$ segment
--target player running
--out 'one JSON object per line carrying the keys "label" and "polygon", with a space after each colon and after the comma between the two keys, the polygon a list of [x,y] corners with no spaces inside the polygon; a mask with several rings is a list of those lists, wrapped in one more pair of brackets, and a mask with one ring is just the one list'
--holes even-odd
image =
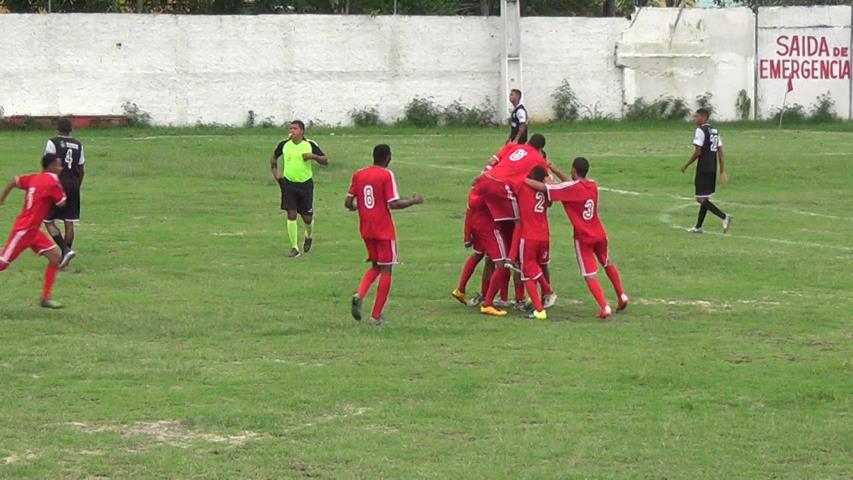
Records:
{"label": "player running", "polygon": [[[533,306],[533,312],[527,317],[543,320],[547,319],[546,309],[551,307],[556,303],[556,298],[548,279],[547,271],[550,260],[550,232],[547,211],[550,205],[545,193],[535,190],[531,186],[524,184],[518,188],[518,197],[520,216],[520,232],[519,257],[522,279]],[[528,178],[543,183],[548,173],[542,166],[535,166],[531,172]],[[536,285],[541,286],[542,292],[541,297]]]}
{"label": "player running", "polygon": [[589,163],[587,159],[578,156],[573,162],[570,182],[567,176],[552,165],[551,170],[563,183],[548,184],[532,179],[525,180],[528,185],[541,192],[546,192],[549,201],[560,201],[573,226],[574,232],[574,241],[577,259],[582,274],[590,291],[601,308],[598,318],[606,319],[613,313],[608,303],[596,277],[598,269],[596,259],[605,269],[607,275],[614,287],[618,298],[618,310],[625,310],[629,300],[623,288],[619,272],[615,265],[610,262],[607,235],[598,215],[598,187],[594,180],[586,178],[589,170]]}
{"label": "player running", "polygon": [[[542,134],[534,134],[526,145],[509,144],[494,156],[475,184],[475,192],[484,198],[488,209],[494,220],[499,223],[503,239],[509,242],[505,247],[509,257],[497,266],[513,266],[513,261],[517,256],[521,232],[517,228],[519,220],[519,208],[515,191],[523,184],[525,179],[535,166],[541,166],[547,170],[548,165],[542,154],[546,141]],[[509,270],[499,267],[492,276],[487,294],[481,307],[481,313],[494,316],[504,316],[508,313],[495,307],[494,299],[501,286],[509,282]]]}
{"label": "player running", "polygon": [[406,199],[400,199],[394,175],[388,168],[391,158],[391,148],[386,144],[375,145],[373,152],[373,165],[357,171],[353,176],[345,202],[345,207],[351,211],[358,211],[360,223],[360,233],[368,251],[368,260],[372,264],[362,279],[357,293],[353,295],[351,305],[352,316],[356,320],[361,320],[362,316],[361,312],[362,302],[374,281],[379,277],[379,284],[371,316],[372,323],[377,326],[384,324],[382,312],[390,294],[392,279],[392,266],[399,263],[397,253],[395,228],[390,209],[404,209],[414,205],[423,203],[423,199],[416,195]]}
{"label": "player running", "polygon": [[693,115],[693,121],[697,127],[694,134],[694,153],[681,169],[683,174],[693,162],[698,161],[694,182],[695,184],[695,198],[700,206],[696,225],[687,231],[691,233],[703,233],[703,226],[706,215],[709,210],[723,220],[723,233],[727,233],[731,227],[732,221],[732,216],[726,214],[709,200],[715,194],[717,165],[719,161],[720,182],[724,185],[728,183],[725,167],[723,145],[718,131],[709,124],[710,111],[700,107]]}
{"label": "player running", "polygon": [[[464,242],[466,248],[473,247],[473,252],[465,262],[458,286],[451,294],[457,300],[466,305],[475,305],[481,302],[487,291],[490,278],[494,269],[494,262],[500,262],[506,258],[505,243],[500,231],[490,215],[483,198],[475,193],[473,187],[468,198],[468,204],[464,226]],[[488,262],[484,271],[480,294],[473,299],[468,299],[465,292],[467,285],[477,266],[484,257],[488,256]]]}
{"label": "player running", "polygon": [[66,205],[66,197],[59,179],[59,175],[63,169],[62,159],[55,154],[47,153],[42,158],[43,173],[21,176],[15,178],[7,184],[0,195],[0,207],[4,202],[13,188],[17,188],[26,191],[23,207],[14,225],[7,242],[0,253],[0,271],[4,271],[26,249],[32,249],[37,255],[46,257],[49,263],[45,274],[40,306],[46,308],[57,309],[63,306],[51,299],[53,286],[62,258],[59,247],[39,228],[53,206],[61,208]]}
{"label": "player running", "polygon": [[[53,207],[45,220],[47,230],[61,250],[62,258],[59,269],[64,269],[77,254],[72,248],[75,238],[75,224],[80,221],[81,201],[81,189],[85,173],[85,159],[82,142],[70,136],[72,131],[72,124],[69,119],[63,117],[58,120],[57,125],[58,135],[48,140],[45,147],[44,154],[56,154],[62,161],[62,168],[59,179],[68,200],[63,208]],[[65,237],[63,237],[55,222],[61,220],[64,224]]]}

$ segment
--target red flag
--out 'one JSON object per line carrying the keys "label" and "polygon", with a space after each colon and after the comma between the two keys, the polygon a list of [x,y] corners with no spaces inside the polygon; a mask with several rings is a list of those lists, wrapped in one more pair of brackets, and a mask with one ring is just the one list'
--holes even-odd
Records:
{"label": "red flag", "polygon": [[789,78],[787,84],[787,88],[786,93],[792,92],[794,89],[792,78]]}

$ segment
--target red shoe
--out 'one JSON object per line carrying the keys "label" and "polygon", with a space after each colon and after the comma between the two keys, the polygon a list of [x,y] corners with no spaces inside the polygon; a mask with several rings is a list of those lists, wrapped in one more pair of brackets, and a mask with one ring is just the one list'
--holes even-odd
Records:
{"label": "red shoe", "polygon": [[617,308],[617,312],[625,310],[628,306],[629,300],[628,296],[624,293],[620,295],[620,296]]}
{"label": "red shoe", "polygon": [[608,318],[612,315],[612,311],[611,307],[607,304],[600,312],[597,316],[599,319],[604,320]]}

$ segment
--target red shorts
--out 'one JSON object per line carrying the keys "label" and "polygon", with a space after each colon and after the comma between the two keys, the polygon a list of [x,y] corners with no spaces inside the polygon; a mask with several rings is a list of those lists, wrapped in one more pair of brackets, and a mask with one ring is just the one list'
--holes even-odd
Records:
{"label": "red shorts", "polygon": [[496,222],[515,220],[519,219],[519,209],[517,199],[514,193],[508,184],[483,176],[478,181],[476,188],[476,192],[484,198],[487,207],[493,218]]}
{"label": "red shorts", "polygon": [[38,229],[30,229],[26,230],[14,230],[12,231],[6,244],[0,253],[0,262],[7,264],[11,264],[22,252],[29,248],[33,250],[37,255],[41,255],[47,251],[56,248],[56,244],[42,231]]}
{"label": "red shorts", "polygon": [[472,231],[472,246],[475,253],[487,255],[491,260],[496,261],[505,260],[507,247],[506,243],[499,229],[494,226],[490,229],[480,229]]}
{"label": "red shorts", "polygon": [[606,238],[595,243],[585,243],[575,240],[575,247],[577,259],[581,273],[585,277],[593,276],[597,274],[598,267],[598,263],[605,267],[609,266],[608,242]]}
{"label": "red shorts", "polygon": [[375,263],[379,265],[395,265],[399,263],[397,252],[396,240],[384,240],[368,238],[364,238],[364,240],[368,253],[367,261]]}
{"label": "red shorts", "polygon": [[522,280],[537,280],[543,273],[541,266],[550,263],[550,242],[547,240],[533,240],[521,238],[519,246],[519,252],[520,264],[522,272]]}

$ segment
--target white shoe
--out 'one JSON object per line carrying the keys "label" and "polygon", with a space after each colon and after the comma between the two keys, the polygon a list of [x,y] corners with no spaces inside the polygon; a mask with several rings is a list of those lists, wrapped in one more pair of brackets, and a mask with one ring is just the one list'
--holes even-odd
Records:
{"label": "white shoe", "polygon": [[726,215],[725,219],[723,221],[723,233],[727,233],[730,229],[732,224],[733,217],[730,215]]}
{"label": "white shoe", "polygon": [[506,301],[499,299],[495,299],[493,302],[493,306],[499,308],[507,308],[513,305],[513,304],[508,301]]}
{"label": "white shoe", "polygon": [[701,227],[692,227],[686,231],[689,233],[703,234],[703,228]]}
{"label": "white shoe", "polygon": [[63,256],[59,265],[59,270],[65,270],[68,266],[71,260],[76,256],[76,251],[69,249]]}
{"label": "white shoe", "polygon": [[553,307],[556,303],[557,299],[557,297],[556,293],[553,293],[549,295],[545,295],[543,299],[543,308],[545,309],[549,309]]}

